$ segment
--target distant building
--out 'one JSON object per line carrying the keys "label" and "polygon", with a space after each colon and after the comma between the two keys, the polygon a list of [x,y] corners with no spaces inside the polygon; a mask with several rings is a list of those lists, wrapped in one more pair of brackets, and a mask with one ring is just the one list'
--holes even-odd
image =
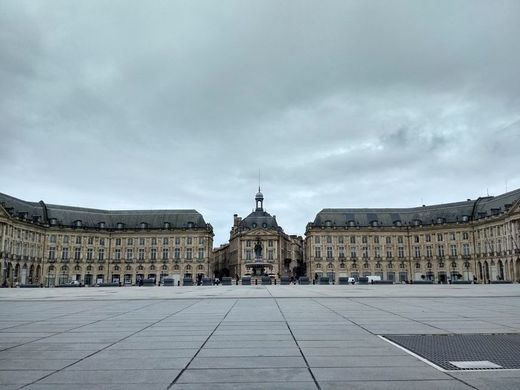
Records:
{"label": "distant building", "polygon": [[243,219],[235,213],[229,243],[214,250],[214,269],[217,276],[250,276],[257,277],[268,275],[278,278],[282,276],[297,276],[304,272],[303,259],[303,238],[296,236],[288,236],[278,224],[276,218],[265,211],[263,206],[264,198],[260,188],[255,197],[256,209]]}
{"label": "distant building", "polygon": [[336,282],[340,276],[358,277],[372,275],[397,282],[427,280],[443,283],[459,280],[486,282],[500,280],[520,280],[520,189],[494,197],[485,197],[463,202],[399,209],[323,209],[306,228],[305,250],[307,265],[307,274],[312,277],[328,276],[331,282]]}
{"label": "distant building", "polygon": [[213,243],[213,227],[205,222],[203,216],[195,210],[134,210],[112,211],[46,204],[42,202],[28,202],[0,193],[0,264],[2,283],[9,285],[22,284],[42,284],[49,287],[77,280],[87,285],[110,282],[135,285],[140,279],[152,279],[159,281],[165,277],[180,279],[187,276],[194,278],[212,275],[210,260]]}

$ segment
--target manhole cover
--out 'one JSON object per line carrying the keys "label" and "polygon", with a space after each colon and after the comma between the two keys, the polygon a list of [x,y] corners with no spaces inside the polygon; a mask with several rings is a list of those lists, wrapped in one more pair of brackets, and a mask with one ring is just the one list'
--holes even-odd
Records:
{"label": "manhole cover", "polygon": [[387,339],[422,357],[440,367],[447,370],[520,369],[520,334],[460,334],[456,335],[384,335]]}

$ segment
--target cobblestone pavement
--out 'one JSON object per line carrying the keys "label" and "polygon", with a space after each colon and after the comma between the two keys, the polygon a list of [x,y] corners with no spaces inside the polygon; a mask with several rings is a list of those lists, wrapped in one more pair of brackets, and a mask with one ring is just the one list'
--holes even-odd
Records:
{"label": "cobblestone pavement", "polygon": [[412,286],[256,286],[29,289],[0,289],[0,389],[205,389],[503,389],[520,389],[520,370],[442,371],[379,337],[386,334],[520,333],[520,285]]}

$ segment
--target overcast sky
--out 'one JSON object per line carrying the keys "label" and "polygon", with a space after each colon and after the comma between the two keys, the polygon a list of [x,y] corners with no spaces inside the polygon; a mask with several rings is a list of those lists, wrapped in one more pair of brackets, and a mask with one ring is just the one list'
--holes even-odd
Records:
{"label": "overcast sky", "polygon": [[110,1],[0,0],[0,191],[30,201],[111,209],[196,208],[215,229],[215,247],[228,240],[234,212],[244,217],[253,210],[259,169],[266,207],[288,234],[301,234],[323,207],[404,207],[463,200],[488,194],[495,195],[520,187],[520,1],[415,1],[224,1]]}

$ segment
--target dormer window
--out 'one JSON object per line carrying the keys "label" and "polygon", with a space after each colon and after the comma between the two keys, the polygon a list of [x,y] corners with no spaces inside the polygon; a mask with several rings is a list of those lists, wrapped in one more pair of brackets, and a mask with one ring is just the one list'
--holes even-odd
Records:
{"label": "dormer window", "polygon": [[402,225],[402,222],[399,220],[395,221],[394,222],[394,226],[399,227],[403,226]]}
{"label": "dormer window", "polygon": [[52,227],[53,226],[57,225],[57,219],[55,218],[51,218],[49,219],[49,223]]}
{"label": "dormer window", "polygon": [[478,213],[479,217],[480,218],[485,218],[487,214],[486,212],[480,212]]}
{"label": "dormer window", "polygon": [[257,227],[257,224],[256,223],[252,223],[252,227],[255,228]]}
{"label": "dormer window", "polygon": [[145,222],[141,222],[139,226],[140,226],[141,229],[146,229],[148,228],[148,224]]}
{"label": "dormer window", "polygon": [[187,226],[189,229],[194,228],[194,223],[190,221],[187,223]]}
{"label": "dormer window", "polygon": [[166,229],[170,229],[171,225],[169,222],[164,222],[163,224],[163,228]]}
{"label": "dormer window", "polygon": [[445,222],[445,218],[439,217],[438,217],[436,221],[437,224],[443,224]]}
{"label": "dormer window", "polygon": [[356,222],[353,220],[349,220],[347,224],[348,224],[349,227],[354,227],[356,226]]}
{"label": "dormer window", "polygon": [[104,222],[99,222],[98,225],[99,228],[104,229],[106,227],[106,223]]}
{"label": "dormer window", "polygon": [[327,227],[331,227],[332,226],[332,222],[330,220],[326,220],[325,222],[325,226]]}
{"label": "dormer window", "polygon": [[118,230],[122,230],[124,227],[124,223],[120,222],[119,221],[116,225],[116,226]]}
{"label": "dormer window", "polygon": [[77,220],[75,221],[74,222],[74,227],[78,228],[82,227],[82,222],[81,220]]}
{"label": "dormer window", "polygon": [[417,226],[418,226],[422,225],[422,221],[418,219],[415,219],[414,221],[414,225]]}
{"label": "dormer window", "polygon": [[491,211],[493,215],[499,215],[500,211],[500,208],[492,208]]}
{"label": "dormer window", "polygon": [[376,220],[372,221],[371,220],[370,225],[373,227],[377,227],[378,225],[378,221]]}
{"label": "dormer window", "polygon": [[264,222],[262,225],[263,228],[267,228],[267,223]]}
{"label": "dormer window", "polygon": [[462,218],[462,222],[468,222],[469,220],[469,216],[465,215],[463,215]]}

